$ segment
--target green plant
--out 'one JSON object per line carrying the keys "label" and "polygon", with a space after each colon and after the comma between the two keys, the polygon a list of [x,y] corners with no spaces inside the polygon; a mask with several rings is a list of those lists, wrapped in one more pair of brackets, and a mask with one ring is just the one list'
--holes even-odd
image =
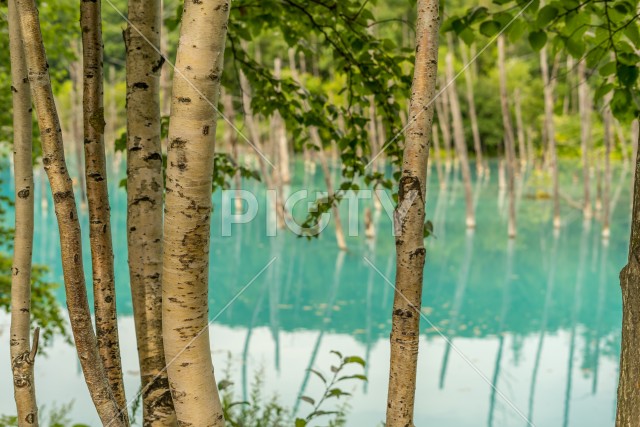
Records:
{"label": "green plant", "polygon": [[351,396],[351,393],[345,391],[338,386],[339,384],[356,380],[359,381],[367,381],[367,377],[362,374],[345,374],[346,367],[350,365],[357,364],[363,368],[367,365],[363,359],[357,356],[343,356],[339,351],[331,351],[331,353],[337,356],[340,362],[339,364],[331,366],[332,375],[330,379],[320,372],[314,369],[309,370],[322,381],[325,387],[323,393],[317,401],[309,396],[302,396],[300,399],[314,406],[312,410],[305,418],[297,418],[295,421],[295,427],[303,427],[309,425],[310,422],[318,418],[326,416],[332,416],[328,424],[331,427],[346,426],[346,414],[349,408],[348,403],[345,401],[338,405],[332,410],[323,409],[325,404],[331,399]]}

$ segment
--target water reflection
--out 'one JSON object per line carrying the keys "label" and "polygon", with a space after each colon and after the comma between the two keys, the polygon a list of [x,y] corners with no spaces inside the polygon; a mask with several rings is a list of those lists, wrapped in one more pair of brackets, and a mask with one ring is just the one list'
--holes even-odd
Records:
{"label": "water reflection", "polygon": [[[521,176],[518,187],[518,239],[506,239],[506,203],[499,193],[497,164],[489,179],[477,181],[474,191],[478,227],[473,233],[465,231],[463,190],[454,167],[445,177],[449,182],[441,191],[435,174],[431,174],[427,214],[434,224],[436,238],[429,238],[422,312],[438,330],[422,322],[416,413],[416,425],[463,426],[501,426],[528,425],[524,417],[541,427],[579,426],[599,427],[613,424],[620,331],[620,299],[617,275],[626,259],[629,219],[629,174],[624,170],[616,171],[611,240],[602,242],[599,222],[583,224],[580,212],[565,203],[561,232],[552,231],[550,202],[532,199],[532,172]],[[336,251],[331,225],[319,239],[311,242],[288,235],[265,238],[270,218],[262,207],[252,223],[232,226],[232,237],[220,237],[220,194],[214,195],[210,280],[210,317],[215,319],[211,333],[216,366],[224,365],[229,352],[240,399],[247,400],[255,371],[264,367],[267,392],[277,392],[283,404],[304,415],[308,409],[297,397],[317,393],[321,388],[308,369],[328,369],[332,361],[330,350],[367,357],[369,382],[354,391],[350,425],[378,425],[384,418],[387,379],[388,343],[393,289],[364,260],[364,256],[393,282],[395,254],[390,219],[371,202],[375,238],[350,238],[348,253]],[[119,166],[110,177],[119,314],[128,393],[132,397],[138,384],[126,255],[126,196],[118,186],[124,170]],[[74,420],[98,425],[78,371],[73,350],[60,342],[38,364],[40,402],[75,400]],[[50,266],[52,279],[61,281],[57,228],[49,194],[36,187],[38,233],[34,247],[34,262]],[[302,162],[296,165],[292,192],[308,184],[312,190],[323,188],[321,173],[304,174]],[[570,185],[573,173],[568,164],[561,178],[567,197],[579,200],[580,189]],[[86,275],[91,278],[86,210],[82,212]],[[9,194],[12,184],[8,167],[1,168],[2,194]],[[13,411],[11,399],[0,399],[0,414]],[[0,363],[0,382],[9,380],[8,363]],[[7,338],[8,318],[0,318],[1,339]],[[67,400],[60,400],[59,382],[68,384]],[[264,200],[261,186],[252,182],[246,186]],[[8,346],[0,346],[0,360],[8,360]],[[254,277],[275,258],[262,275]],[[251,283],[238,297],[239,290]]]}

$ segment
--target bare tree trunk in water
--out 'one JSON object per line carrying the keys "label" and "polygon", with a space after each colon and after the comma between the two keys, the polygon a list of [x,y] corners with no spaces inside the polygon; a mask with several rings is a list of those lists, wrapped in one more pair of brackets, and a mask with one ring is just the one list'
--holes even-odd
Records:
{"label": "bare tree trunk in water", "polygon": [[548,145],[548,149],[552,178],[553,220],[553,227],[558,229],[561,225],[560,213],[559,190],[558,163],[555,136],[554,113],[554,90],[555,84],[552,83],[549,70],[547,50],[544,46],[540,52],[540,59],[542,76],[544,87],[544,99],[545,119],[544,119]]}
{"label": "bare tree trunk in water", "polygon": [[[280,185],[286,185],[291,183],[291,175],[289,161],[289,152],[285,124],[283,119],[278,111],[276,110],[273,117],[276,125],[274,130],[278,151],[278,165],[280,181]],[[279,80],[281,77],[281,67],[282,63],[281,58],[276,58],[275,65],[274,77]]]}
{"label": "bare tree trunk in water", "polygon": [[612,99],[612,95],[610,92],[604,99],[603,121],[604,133],[604,147],[605,149],[603,178],[604,182],[603,195],[602,199],[603,201],[602,208],[603,212],[602,217],[602,236],[606,241],[610,236],[610,203],[611,181],[611,167],[610,163],[613,135],[612,123],[613,119],[610,103]]}
{"label": "bare tree trunk in water", "polygon": [[578,88],[579,100],[578,104],[581,124],[581,143],[584,193],[583,198],[583,213],[585,220],[590,220],[593,216],[590,193],[590,173],[589,150],[591,142],[591,104],[588,83],[586,75],[586,61],[582,59],[578,65],[578,74],[579,86]]}
{"label": "bare tree trunk in water", "polygon": [[513,128],[511,120],[508,102],[507,81],[505,58],[505,43],[504,36],[498,36],[498,61],[500,85],[500,95],[502,112],[504,129],[504,136],[507,176],[507,182],[509,201],[508,230],[508,236],[513,239],[516,235],[516,220],[515,197],[515,140]]}
{"label": "bare tree trunk in water", "polygon": [[[483,174],[485,167],[483,156],[481,140],[477,115],[475,101],[473,75],[472,70],[467,70],[464,72],[466,85],[466,92],[469,111],[469,116],[472,132],[476,157],[476,169],[479,176]],[[469,56],[465,47],[462,43],[460,46],[460,50],[462,54],[462,59],[465,65],[469,63]]]}
{"label": "bare tree trunk in water", "polygon": [[179,426],[225,426],[225,421],[215,379],[211,354],[208,321],[208,302],[212,172],[214,162],[217,110],[230,5],[229,0],[202,0],[198,2],[185,1],[173,85],[166,180],[166,196],[164,226],[163,281],[163,298],[162,302],[164,343],[169,381]]}
{"label": "bare tree trunk in water", "polygon": [[121,414],[112,392],[98,349],[96,337],[93,330],[86,290],[82,258],[81,236],[72,183],[66,165],[60,123],[55,104],[48,70],[48,66],[38,19],[38,13],[34,0],[16,0],[14,4],[18,13],[33,101],[36,108],[41,137],[44,167],[49,179],[54,201],[59,230],[63,271],[68,310],[75,343],[87,386],[101,421],[113,427],[128,426],[127,418]]}
{"label": "bare tree trunk in water", "polygon": [[105,126],[103,96],[103,52],[101,10],[101,0],[90,2],[82,1],[80,7],[83,50],[83,116],[85,168],[89,217],[90,244],[91,248],[96,332],[98,347],[114,397],[125,418],[128,416],[122,373],[122,369],[118,333],[113,254],[104,139]]}
{"label": "bare tree trunk in water", "polygon": [[13,115],[13,147],[15,200],[14,253],[11,278],[11,305],[10,350],[15,402],[16,402],[18,426],[39,426],[38,411],[35,392],[34,369],[35,358],[38,348],[38,329],[34,334],[33,346],[30,345],[31,279],[32,255],[34,228],[34,183],[32,157],[32,121],[30,87],[20,27],[20,20],[16,9],[15,0],[9,0],[8,5],[8,18],[11,66],[11,80]]}
{"label": "bare tree trunk in water", "polygon": [[[321,138],[316,127],[309,127],[309,134],[313,144],[316,148],[323,172],[326,187],[330,197],[335,196],[333,183]],[[337,204],[333,202],[332,207],[332,212],[334,219],[336,230],[336,239],[339,250],[346,250],[347,248],[339,210]],[[293,49],[289,49],[289,55],[290,67],[293,80],[304,90],[306,89],[296,68],[295,57]],[[309,111],[310,107],[305,99],[304,104],[304,108]]]}
{"label": "bare tree trunk in water", "polygon": [[468,155],[460,106],[455,83],[455,76],[453,60],[453,44],[451,41],[446,57],[446,63],[447,89],[452,115],[454,134],[454,140],[462,174],[465,192],[466,212],[466,226],[471,229],[475,228],[476,223],[475,220],[473,194],[470,169],[468,161]]}
{"label": "bare tree trunk in water", "polygon": [[128,0],[128,18],[130,23],[125,32],[127,70],[127,229],[129,272],[141,381],[144,426],[174,426],[176,422],[165,366],[162,326],[162,312],[159,308],[162,302],[163,200],[163,182],[160,115],[159,78],[164,59],[156,50],[160,44],[161,14],[160,1]]}
{"label": "bare tree trunk in water", "polygon": [[450,118],[447,97],[447,91],[441,89],[444,88],[444,83],[441,82],[440,96],[435,99],[435,106],[437,117],[437,121],[443,136],[443,146],[445,153],[445,165],[447,174],[451,168],[452,159],[451,158],[451,148],[452,140]]}
{"label": "bare tree trunk in water", "polygon": [[514,93],[514,107],[516,119],[517,136],[518,144],[518,151],[521,168],[523,168],[526,166],[528,157],[527,152],[525,145],[525,135],[524,124],[522,115],[521,96],[520,90],[521,89],[517,88]]}
{"label": "bare tree trunk in water", "polygon": [[640,415],[640,389],[638,385],[640,381],[640,355],[637,350],[640,346],[640,330],[637,325],[637,320],[640,316],[640,179],[640,157],[636,156],[635,173],[635,181],[628,262],[620,274],[623,308],[620,372],[617,396],[617,404],[616,427],[635,427],[639,425]]}
{"label": "bare tree trunk in water", "polygon": [[443,170],[441,157],[439,140],[438,127],[437,123],[434,123],[432,127],[432,136],[433,142],[434,154],[439,185],[441,190],[446,190],[446,181]]}
{"label": "bare tree trunk in water", "polygon": [[416,57],[410,107],[410,124],[407,130],[403,157],[402,174],[399,182],[398,207],[394,214],[394,227],[397,233],[396,239],[397,265],[392,319],[390,367],[386,422],[386,427],[400,427],[413,426],[419,333],[419,328],[425,256],[424,237],[425,205],[430,131],[433,119],[433,107],[429,104],[435,95],[437,81],[438,37],[440,20],[438,0],[417,0]]}

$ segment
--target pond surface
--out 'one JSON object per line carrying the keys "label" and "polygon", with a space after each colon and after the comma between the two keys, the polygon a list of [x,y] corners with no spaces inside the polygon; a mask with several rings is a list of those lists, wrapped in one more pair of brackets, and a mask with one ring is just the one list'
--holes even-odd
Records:
{"label": "pond surface", "polygon": [[[631,172],[620,168],[615,171],[612,190],[614,201],[611,240],[603,244],[598,220],[584,226],[580,211],[563,202],[563,228],[555,234],[551,226],[551,201],[533,196],[546,177],[527,172],[518,202],[518,238],[513,242],[506,238],[506,199],[499,189],[495,164],[490,179],[474,186],[477,209],[477,230],[471,234],[464,229],[464,187],[453,178],[447,191],[440,191],[432,168],[426,214],[433,220],[436,238],[428,238],[416,409],[416,426],[466,427],[476,426],[601,427],[614,425],[620,334],[621,308],[618,273],[626,262],[630,215]],[[363,237],[348,237],[349,252],[337,251],[331,224],[320,238],[309,241],[281,231],[277,237],[266,237],[270,221],[262,202],[255,221],[233,226],[231,237],[221,237],[221,195],[214,195],[210,277],[210,309],[212,348],[218,381],[227,367],[238,399],[244,400],[258,371],[267,397],[276,393],[281,404],[305,416],[311,409],[307,403],[296,403],[299,395],[318,396],[322,389],[320,381],[307,373],[310,367],[327,373],[334,360],[331,350],[366,358],[368,383],[352,385],[348,426],[377,426],[384,420],[387,386],[390,320],[393,290],[395,263],[391,221],[383,209],[374,219],[379,229],[374,242]],[[99,424],[84,384],[74,349],[58,339],[36,363],[38,400],[45,410],[74,401],[69,418],[95,427]],[[110,177],[120,333],[128,398],[134,397],[138,387],[137,360],[128,278],[126,236],[126,192],[117,186],[124,173],[124,165],[115,163]],[[33,262],[49,266],[51,280],[62,283],[58,232],[48,187],[42,195],[42,180],[36,176],[36,230]],[[8,346],[8,315],[0,315],[0,383],[10,385]],[[581,189],[577,166],[563,163],[562,185],[564,196],[579,201]],[[321,171],[306,177],[300,161],[291,188],[323,189]],[[91,278],[86,208],[81,210],[87,278]],[[12,393],[7,385],[0,400],[0,415],[14,412]],[[11,194],[13,185],[8,164],[2,168],[2,194]],[[264,199],[264,192],[257,183],[247,182],[245,187]],[[57,291],[61,304],[65,299],[62,288]],[[363,200],[361,206],[373,206],[371,200]]]}

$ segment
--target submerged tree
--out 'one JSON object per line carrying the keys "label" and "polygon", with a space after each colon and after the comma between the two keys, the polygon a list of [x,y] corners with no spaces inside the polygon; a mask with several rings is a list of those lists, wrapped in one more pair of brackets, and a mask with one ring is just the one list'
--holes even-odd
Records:
{"label": "submerged tree", "polygon": [[412,426],[413,422],[420,320],[425,254],[424,239],[426,180],[433,113],[433,102],[437,80],[439,18],[439,2],[435,0],[417,0],[416,56],[408,123],[398,195],[398,207],[394,214],[394,226],[396,233],[397,268],[392,319],[390,368],[386,423],[388,427]]}

